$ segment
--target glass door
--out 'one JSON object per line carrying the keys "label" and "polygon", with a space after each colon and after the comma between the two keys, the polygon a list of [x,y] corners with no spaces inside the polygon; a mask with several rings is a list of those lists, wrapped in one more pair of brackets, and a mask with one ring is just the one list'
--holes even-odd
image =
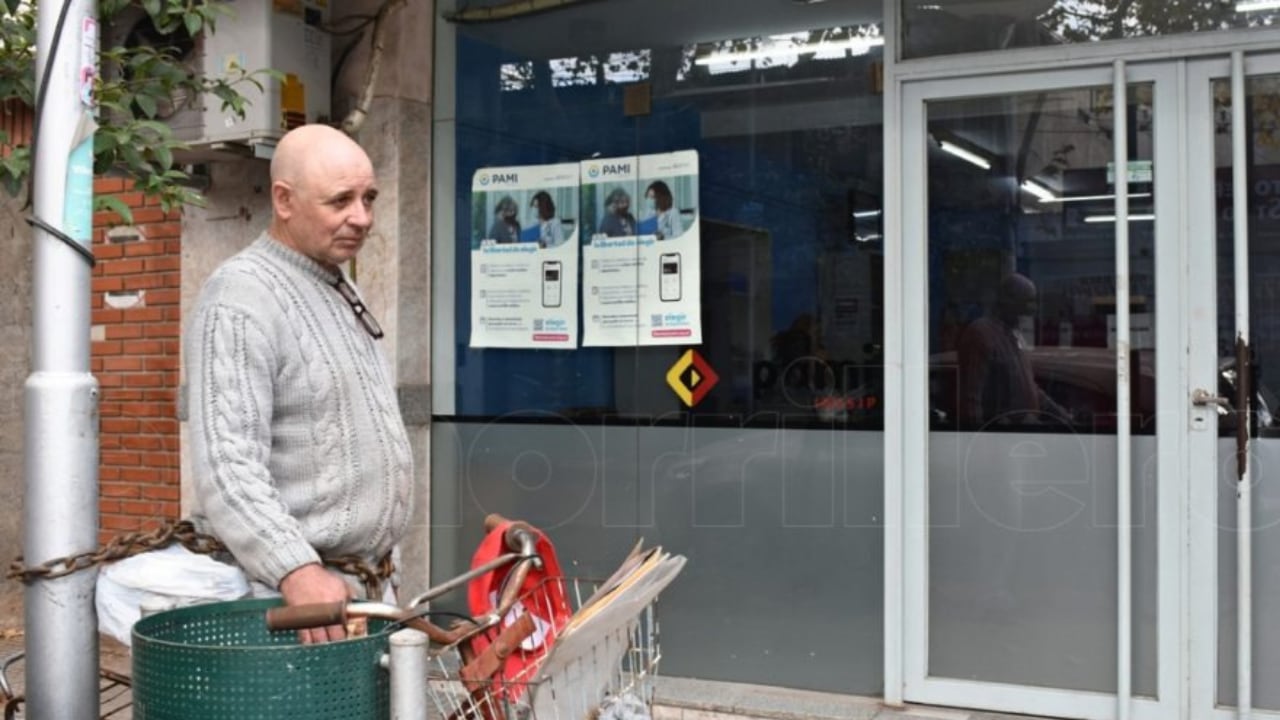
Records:
{"label": "glass door", "polygon": [[[1063,717],[1116,718],[1121,697],[1134,718],[1175,718],[1180,713],[1180,507],[1186,507],[1178,479],[1181,424],[1168,414],[1181,394],[1180,249],[1179,68],[1164,64],[912,83],[904,87],[903,109],[904,433],[905,583],[904,688],[907,701]],[[1127,199],[1127,222],[1117,221],[1117,191]]]}
{"label": "glass door", "polygon": [[1191,701],[1195,718],[1280,718],[1280,629],[1270,620],[1280,614],[1280,422],[1277,418],[1280,366],[1280,57],[1242,56],[1190,64],[1187,75],[1189,203],[1188,285],[1190,386],[1188,436],[1190,481]]}

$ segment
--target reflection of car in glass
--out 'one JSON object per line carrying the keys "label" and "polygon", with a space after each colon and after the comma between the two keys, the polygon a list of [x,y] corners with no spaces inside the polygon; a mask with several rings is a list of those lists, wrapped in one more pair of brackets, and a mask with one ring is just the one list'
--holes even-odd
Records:
{"label": "reflection of car in glass", "polygon": [[[1116,389],[1115,350],[1098,347],[1034,347],[1027,350],[1036,383],[1049,397],[1071,413],[1069,420],[1042,416],[1041,422],[1019,426],[1004,425],[1000,429],[1015,430],[1064,428],[1069,424],[1074,431],[1114,432],[1115,428]],[[935,430],[958,429],[958,360],[955,351],[932,355],[930,359],[930,398],[931,428]],[[1156,423],[1155,357],[1153,351],[1134,351],[1132,355],[1131,413],[1134,417],[1132,432],[1142,434],[1153,434]],[[1255,388],[1254,414],[1259,434],[1280,433],[1280,424],[1271,409],[1278,407],[1276,395],[1264,385]],[[1234,358],[1224,358],[1220,364],[1217,393],[1234,404],[1237,377]],[[1220,434],[1234,435],[1237,415],[1232,406],[1218,408]]]}

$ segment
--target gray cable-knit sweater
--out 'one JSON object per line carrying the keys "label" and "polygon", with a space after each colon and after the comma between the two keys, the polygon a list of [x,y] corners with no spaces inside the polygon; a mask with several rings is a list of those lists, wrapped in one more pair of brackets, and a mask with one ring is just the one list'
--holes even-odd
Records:
{"label": "gray cable-knit sweater", "polygon": [[263,234],[249,247],[216,269],[203,288],[185,337],[184,352],[196,500],[193,515],[197,527],[222,539],[249,576],[274,588],[293,569],[329,556],[356,554],[372,562],[389,552],[407,530],[412,502],[412,457],[386,361],[378,345],[334,286],[330,270]]}

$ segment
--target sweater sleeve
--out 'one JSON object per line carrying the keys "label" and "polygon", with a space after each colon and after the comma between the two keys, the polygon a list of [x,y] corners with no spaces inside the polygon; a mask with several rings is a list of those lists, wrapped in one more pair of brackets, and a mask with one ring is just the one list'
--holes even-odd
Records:
{"label": "sweater sleeve", "polygon": [[300,523],[288,513],[271,475],[268,464],[272,443],[273,378],[277,369],[268,336],[244,311],[213,304],[202,307],[188,349],[188,382],[191,389],[190,428],[194,457],[193,474],[200,509],[212,530],[250,576],[276,588],[287,573],[307,563],[319,562],[318,554],[305,539]]}

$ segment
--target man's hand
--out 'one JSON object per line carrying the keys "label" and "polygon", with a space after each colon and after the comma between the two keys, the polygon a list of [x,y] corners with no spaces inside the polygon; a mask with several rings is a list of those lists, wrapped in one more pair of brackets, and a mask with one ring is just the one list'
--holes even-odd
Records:
{"label": "man's hand", "polygon": [[[315,603],[346,602],[351,596],[350,588],[342,579],[324,569],[321,565],[313,563],[299,567],[288,574],[281,582],[279,587],[287,606]],[[345,630],[340,624],[327,627],[299,630],[299,639],[304,644],[319,643],[344,639],[346,635]]]}

